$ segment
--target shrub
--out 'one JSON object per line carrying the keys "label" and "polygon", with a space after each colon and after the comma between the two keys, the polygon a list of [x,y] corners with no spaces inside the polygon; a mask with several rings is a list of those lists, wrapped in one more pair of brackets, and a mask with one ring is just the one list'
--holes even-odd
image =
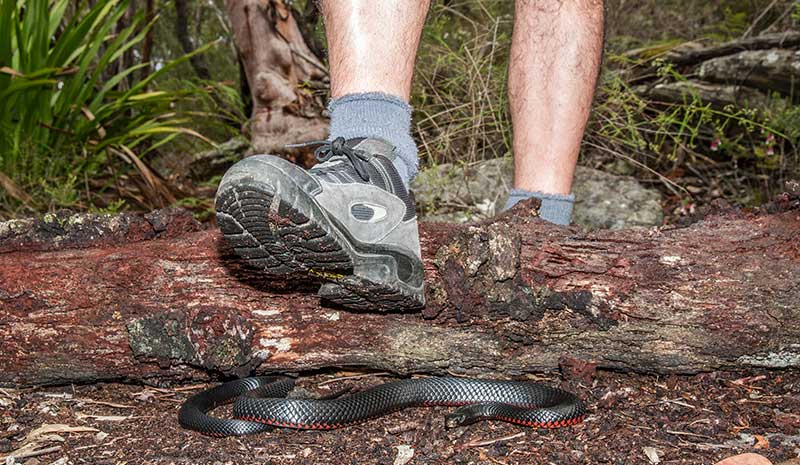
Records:
{"label": "shrub", "polygon": [[[127,26],[118,31],[113,30],[128,8],[127,0],[97,0],[92,7],[85,3],[70,11],[70,0],[0,0],[0,170],[22,187],[39,186],[41,194],[58,191],[60,195],[34,199],[36,209],[59,201],[68,204],[78,201],[75,193],[69,191],[121,159],[138,170],[148,187],[163,191],[165,187],[141,159],[149,152],[182,134],[203,137],[186,127],[187,119],[173,110],[175,101],[190,95],[195,90],[151,90],[151,83],[190,56],[162,64],[144,77],[140,71],[151,63],[136,63],[126,67],[122,58],[144,39],[153,23],[145,23],[143,14],[135,16]],[[208,47],[202,47],[194,53],[201,53]]]}

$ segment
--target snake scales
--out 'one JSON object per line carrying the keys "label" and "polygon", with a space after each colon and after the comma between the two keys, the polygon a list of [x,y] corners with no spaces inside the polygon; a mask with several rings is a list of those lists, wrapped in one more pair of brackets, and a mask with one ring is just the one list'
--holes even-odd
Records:
{"label": "snake scales", "polygon": [[[303,429],[329,429],[343,427],[410,407],[442,405],[460,407],[445,417],[446,426],[452,427],[470,424],[482,420],[497,420],[538,428],[556,428],[580,423],[585,416],[585,405],[572,394],[556,388],[528,382],[439,377],[411,379],[387,383],[345,397],[326,400],[290,399],[284,398],[294,388],[294,379],[285,377],[252,377],[225,383],[192,396],[182,406],[179,413],[179,421],[182,426],[212,436],[236,436],[257,433],[276,427]],[[233,414],[236,419],[220,419],[208,415],[208,411],[234,400]]]}

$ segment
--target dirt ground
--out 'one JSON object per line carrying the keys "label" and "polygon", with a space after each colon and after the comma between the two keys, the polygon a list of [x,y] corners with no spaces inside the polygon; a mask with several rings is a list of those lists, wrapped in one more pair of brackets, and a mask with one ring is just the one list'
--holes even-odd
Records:
{"label": "dirt ground", "polygon": [[[590,414],[582,425],[558,430],[535,430],[498,422],[486,422],[447,431],[442,423],[446,408],[410,409],[353,427],[330,431],[281,430],[242,438],[212,439],[180,428],[175,417],[181,401],[204,386],[191,386],[166,389],[136,385],[110,384],[58,387],[19,391],[0,389],[0,456],[23,455],[16,459],[5,458],[5,464],[46,464],[290,464],[580,464],[584,463],[633,464],[710,464],[737,453],[758,452],[776,463],[800,457],[800,372],[793,370],[663,377],[597,372],[588,379],[564,381],[557,375],[536,379],[575,391],[588,402]],[[391,377],[373,373],[346,379],[341,372],[305,378],[298,384],[308,394],[326,395],[391,381]]]}

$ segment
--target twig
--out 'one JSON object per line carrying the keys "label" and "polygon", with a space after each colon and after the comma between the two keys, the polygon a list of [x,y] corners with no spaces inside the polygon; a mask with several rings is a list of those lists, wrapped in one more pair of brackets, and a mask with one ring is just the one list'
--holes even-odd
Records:
{"label": "twig", "polygon": [[111,440],[104,444],[107,447],[109,447],[116,443],[118,440],[123,439],[127,439],[131,437],[131,436],[132,435],[128,434],[127,435],[119,436],[111,439]]}
{"label": "twig", "polygon": [[93,444],[89,445],[76,447],[71,449],[71,451],[76,451],[89,449],[98,447],[106,444]]}
{"label": "twig", "polygon": [[[209,385],[205,384],[199,384],[168,389],[149,386],[144,390],[139,392],[145,392],[146,390],[150,390],[155,391],[161,393],[169,394],[173,394],[176,392],[181,392],[202,389],[206,388]],[[138,394],[137,392],[133,394]]]}
{"label": "twig", "polygon": [[340,381],[345,380],[356,379],[360,379],[372,376],[388,376],[392,373],[384,372],[379,372],[377,373],[369,373],[339,377],[324,381],[317,384],[318,387],[334,383]]}
{"label": "twig", "polygon": [[755,27],[773,7],[777,4],[778,0],[773,0],[754,20],[747,30],[746,30],[742,36],[742,38],[748,38],[753,31]]}
{"label": "twig", "polygon": [[131,419],[142,418],[146,417],[140,416],[136,416],[128,415],[130,416],[110,415],[100,415],[84,414],[80,412],[76,412],[75,415],[77,419],[83,420],[108,421],[113,422],[126,421]]}
{"label": "twig", "polygon": [[711,422],[712,421],[706,418],[702,418],[691,422],[688,426],[692,426],[696,424],[702,423],[706,423],[707,424]]}
{"label": "twig", "polygon": [[746,382],[747,383],[751,383],[757,381],[765,380],[768,377],[765,375],[759,375],[757,376],[752,376],[741,378],[731,381],[732,384],[744,386]]}
{"label": "twig", "polygon": [[749,403],[761,405],[771,405],[775,403],[774,401],[764,401],[748,399],[741,399],[737,402],[740,403]]}
{"label": "twig", "polygon": [[763,31],[769,31],[778,24],[782,22],[787,16],[793,12],[795,8],[795,4],[790,2],[788,6],[780,16],[768,26]]}
{"label": "twig", "polygon": [[99,401],[87,398],[74,398],[70,399],[65,399],[66,401],[73,402],[81,402],[89,404],[106,406],[114,408],[125,409],[132,409],[137,407],[132,405],[122,404],[104,401]]}
{"label": "twig", "polygon": [[4,388],[0,388],[0,394],[4,395],[6,397],[11,398],[15,398],[19,396],[15,393],[16,390],[8,388],[9,389]]}
{"label": "twig", "polygon": [[12,458],[16,459],[20,459],[34,457],[49,454],[55,452],[61,451],[61,446],[53,446],[47,448],[35,450],[27,452],[23,452],[19,454],[13,453],[4,458],[14,457]]}
{"label": "twig", "polygon": [[713,439],[712,437],[695,433],[686,432],[678,431],[674,431],[666,430],[665,433],[681,436],[685,436],[696,437],[706,439]]}
{"label": "twig", "polygon": [[464,445],[464,447],[481,447],[491,445],[500,442],[507,441],[521,437],[525,436],[525,432],[520,432],[515,434],[494,439],[476,442],[470,442]]}
{"label": "twig", "polygon": [[660,402],[662,403],[666,403],[673,404],[686,407],[691,409],[695,409],[696,407],[690,404],[676,400],[665,399]]}
{"label": "twig", "polygon": [[586,145],[625,159],[629,162],[638,166],[653,174],[664,183],[664,185],[678,195],[679,191],[688,192],[687,190],[678,184],[661,174],[644,164],[622,153],[601,145],[596,144],[588,141],[583,141]]}

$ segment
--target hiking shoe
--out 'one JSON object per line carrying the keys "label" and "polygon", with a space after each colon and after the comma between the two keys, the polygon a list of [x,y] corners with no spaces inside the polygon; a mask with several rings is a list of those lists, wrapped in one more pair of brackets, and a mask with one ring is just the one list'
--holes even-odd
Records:
{"label": "hiking shoe", "polygon": [[350,308],[382,310],[409,310],[424,307],[423,270],[414,202],[392,163],[395,157],[393,145],[378,139],[338,139],[331,142],[322,141],[296,145],[291,147],[319,145],[314,153],[321,162],[309,171],[276,156],[262,155],[249,157],[232,166],[221,181],[216,198],[217,222],[224,236],[236,253],[252,265],[274,275],[311,274],[327,281],[318,292],[321,298]]}

